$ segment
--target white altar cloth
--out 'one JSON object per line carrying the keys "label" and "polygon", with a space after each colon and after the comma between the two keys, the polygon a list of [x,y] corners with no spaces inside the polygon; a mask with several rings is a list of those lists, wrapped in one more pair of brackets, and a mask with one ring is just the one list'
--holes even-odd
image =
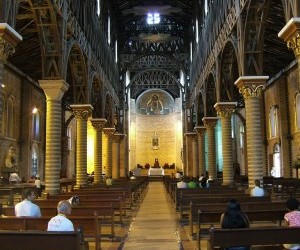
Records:
{"label": "white altar cloth", "polygon": [[164,169],[162,168],[150,168],[148,171],[148,175],[151,176],[156,175],[156,176],[158,175],[163,176],[164,174]]}

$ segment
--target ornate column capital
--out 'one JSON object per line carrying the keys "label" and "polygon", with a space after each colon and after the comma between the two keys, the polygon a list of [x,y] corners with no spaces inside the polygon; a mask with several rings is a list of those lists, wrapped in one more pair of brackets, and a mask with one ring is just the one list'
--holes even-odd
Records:
{"label": "ornate column capital", "polygon": [[197,139],[197,133],[193,132],[188,132],[184,134],[186,138]]}
{"label": "ornate column capital", "polygon": [[198,135],[204,135],[204,134],[206,131],[206,127],[202,126],[197,126],[195,127],[194,128],[194,129]]}
{"label": "ornate column capital", "polygon": [[235,85],[239,88],[239,92],[243,95],[244,99],[250,98],[261,97],[263,89],[264,89],[266,81],[270,78],[267,76],[241,76],[236,80]]}
{"label": "ornate column capital", "polygon": [[232,114],[234,111],[237,105],[237,102],[217,102],[214,106],[214,107],[216,110],[218,115],[222,118],[231,118]]}
{"label": "ornate column capital", "polygon": [[93,108],[90,104],[74,104],[69,106],[72,108],[74,114],[77,119],[79,118],[80,119],[82,118],[87,119],[91,116]]}
{"label": "ornate column capital", "polygon": [[104,127],[107,122],[108,121],[104,118],[95,118],[91,119],[92,126],[97,130],[100,131],[102,131]]}
{"label": "ornate column capital", "polygon": [[18,42],[22,40],[22,36],[17,33],[11,26],[6,23],[0,23],[0,60],[6,60],[8,57],[9,56],[15,52],[15,48]]}
{"label": "ornate column capital", "polygon": [[59,79],[61,80],[39,80],[40,87],[42,88],[46,96],[47,100],[55,100],[60,101],[62,98],[65,92],[68,90],[69,86],[63,79]]}
{"label": "ornate column capital", "polygon": [[103,128],[103,130],[106,136],[107,135],[108,136],[113,135],[116,130],[115,128]]}
{"label": "ornate column capital", "polygon": [[122,134],[116,132],[116,133],[113,134],[112,137],[114,143],[119,143],[120,142],[122,138]]}
{"label": "ornate column capital", "polygon": [[218,118],[216,117],[203,117],[202,122],[203,120],[204,125],[206,128],[206,129],[210,128],[214,128],[218,120]]}
{"label": "ornate column capital", "polygon": [[296,57],[298,57],[300,54],[300,18],[298,17],[293,17],[295,18],[291,18],[288,22],[282,29],[278,34],[278,37],[282,38],[287,44],[287,47],[293,50]]}

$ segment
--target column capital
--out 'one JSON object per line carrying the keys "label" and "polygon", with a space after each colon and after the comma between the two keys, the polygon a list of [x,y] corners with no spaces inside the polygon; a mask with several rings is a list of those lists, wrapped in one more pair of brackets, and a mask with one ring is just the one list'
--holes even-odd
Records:
{"label": "column capital", "polygon": [[214,107],[216,110],[218,115],[222,118],[231,118],[231,116],[235,109],[237,105],[237,102],[217,102],[214,106]]}
{"label": "column capital", "polygon": [[92,125],[96,130],[101,131],[102,131],[102,130],[107,122],[108,121],[104,118],[92,118],[91,121]]}
{"label": "column capital", "polygon": [[15,31],[11,26],[6,23],[0,23],[0,59],[2,60],[6,60],[8,57],[9,56],[15,52],[15,48],[18,42],[19,42],[22,40],[22,36]]}
{"label": "column capital", "polygon": [[113,142],[118,143],[124,138],[124,134],[118,133],[117,132],[112,135]]}
{"label": "column capital", "polygon": [[241,76],[236,80],[235,84],[238,88],[240,93],[243,95],[244,99],[250,98],[261,97],[263,89],[264,89],[266,81],[270,78],[267,76]]}
{"label": "column capital", "polygon": [[198,135],[203,135],[206,131],[206,127],[204,126],[198,126],[194,127],[194,129]]}
{"label": "column capital", "polygon": [[219,119],[216,117],[203,117],[202,122],[203,120],[204,125],[206,128],[206,129],[210,128],[214,128]]}
{"label": "column capital", "polygon": [[115,128],[103,128],[103,130],[106,136],[107,135],[108,136],[113,135],[116,130]]}
{"label": "column capital", "polygon": [[90,115],[91,116],[93,108],[90,104],[72,104],[74,105],[70,105],[71,109],[72,109],[75,116],[75,117],[80,119],[81,118],[87,119]]}
{"label": "column capital", "polygon": [[297,56],[297,58],[300,54],[300,18],[298,17],[293,17],[295,18],[291,18],[278,34],[278,37],[282,38],[287,44],[287,46],[288,48],[293,49],[295,56]]}
{"label": "column capital", "polygon": [[195,132],[188,132],[184,134],[186,138],[190,138],[195,139],[197,138],[197,133]]}
{"label": "column capital", "polygon": [[39,80],[40,87],[42,88],[46,96],[47,100],[55,100],[60,101],[62,98],[65,92],[68,90],[69,86],[65,81],[61,79],[62,80]]}

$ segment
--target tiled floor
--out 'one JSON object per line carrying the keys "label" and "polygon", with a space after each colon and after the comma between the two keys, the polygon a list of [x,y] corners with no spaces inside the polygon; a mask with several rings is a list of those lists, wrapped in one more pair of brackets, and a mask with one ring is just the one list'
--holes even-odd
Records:
{"label": "tiled floor", "polygon": [[[139,250],[158,250],[162,249],[167,250],[177,250],[186,249],[191,250],[195,249],[195,241],[193,241],[187,236],[185,228],[180,226],[178,223],[178,215],[170,198],[166,192],[162,182],[150,182],[149,185],[148,191],[144,199],[139,208],[136,212],[133,212],[132,220],[125,227],[117,229],[116,233],[119,240],[112,242],[110,240],[104,239],[102,243],[102,249],[106,250],[119,249],[132,250],[130,249]],[[94,249],[92,242],[90,245],[90,249]]]}

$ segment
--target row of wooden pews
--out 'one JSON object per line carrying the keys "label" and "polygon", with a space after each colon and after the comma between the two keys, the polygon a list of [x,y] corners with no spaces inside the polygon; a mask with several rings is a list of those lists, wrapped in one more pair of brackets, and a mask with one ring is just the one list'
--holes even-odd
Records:
{"label": "row of wooden pews", "polygon": [[228,187],[216,184],[207,189],[198,188],[192,189],[179,189],[176,184],[179,180],[165,178],[164,184],[167,191],[174,201],[174,206],[178,213],[181,224],[188,226],[188,230],[193,239],[196,239],[198,249],[201,249],[200,241],[207,240],[209,235],[208,233],[210,225],[215,225],[216,228],[220,228],[220,219],[221,215],[226,209],[229,200],[234,198],[238,200],[241,205],[242,210],[247,214],[250,220],[251,226],[259,227],[266,224],[277,228],[282,228],[281,224],[287,211],[285,203],[285,200],[272,200],[271,196],[261,197],[252,197],[243,190],[232,187]]}
{"label": "row of wooden pews", "polygon": [[42,214],[42,218],[18,218],[14,216],[14,206],[3,206],[1,212],[2,216],[0,219],[0,230],[36,230],[45,231],[50,218],[56,215],[56,208],[59,201],[68,199],[76,194],[80,199],[80,205],[72,207],[72,213],[69,218],[73,223],[75,228],[82,227],[84,239],[94,239],[96,242],[96,250],[101,249],[101,237],[109,237],[113,241],[117,237],[115,227],[124,225],[124,217],[129,215],[133,206],[137,206],[143,198],[148,186],[148,178],[141,177],[134,180],[123,180],[117,181],[109,188],[105,185],[100,185],[82,189],[72,189],[71,191],[55,195],[47,195],[46,199],[39,199],[34,202],[39,205]]}

